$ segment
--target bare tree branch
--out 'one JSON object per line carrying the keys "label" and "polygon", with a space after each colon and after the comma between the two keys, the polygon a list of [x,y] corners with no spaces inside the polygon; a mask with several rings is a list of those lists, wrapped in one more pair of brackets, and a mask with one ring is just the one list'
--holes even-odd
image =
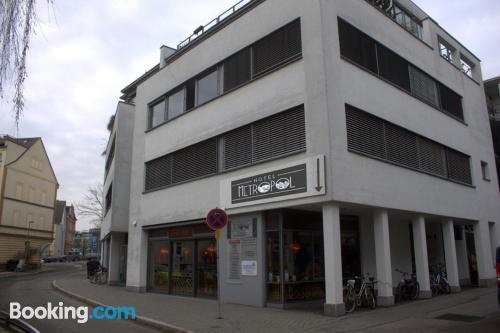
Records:
{"label": "bare tree branch", "polygon": [[95,227],[100,227],[104,217],[103,187],[103,183],[98,183],[88,187],[87,192],[84,196],[83,201],[75,205],[75,207],[79,215],[88,217],[92,218],[90,222],[94,224]]}
{"label": "bare tree branch", "polygon": [[[7,83],[13,83],[14,91],[13,100],[13,111],[17,127],[19,124],[19,120],[22,114],[24,106],[24,93],[23,95],[24,82],[27,77],[27,68],[26,63],[27,55],[30,43],[30,37],[34,31],[34,27],[36,23],[36,0],[0,0],[0,98],[4,99],[4,88]],[[54,0],[45,0],[50,4]]]}

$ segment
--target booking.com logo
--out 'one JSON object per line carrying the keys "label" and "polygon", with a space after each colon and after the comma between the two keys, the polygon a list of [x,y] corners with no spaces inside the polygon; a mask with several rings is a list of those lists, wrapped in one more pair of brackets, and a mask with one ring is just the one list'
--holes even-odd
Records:
{"label": "booking.com logo", "polygon": [[48,302],[46,306],[40,306],[36,307],[26,306],[22,307],[20,303],[16,302],[10,302],[10,312],[9,314],[11,319],[26,319],[28,320],[33,318],[40,319],[48,319],[59,320],[70,319],[77,320],[78,323],[85,323],[89,320],[103,320],[130,319],[135,320],[136,316],[135,307],[129,306],[122,306],[118,307],[112,306],[95,306],[89,315],[89,307],[85,306],[73,307],[75,306],[64,306],[64,302],[59,302],[57,306],[53,306],[51,302]]}

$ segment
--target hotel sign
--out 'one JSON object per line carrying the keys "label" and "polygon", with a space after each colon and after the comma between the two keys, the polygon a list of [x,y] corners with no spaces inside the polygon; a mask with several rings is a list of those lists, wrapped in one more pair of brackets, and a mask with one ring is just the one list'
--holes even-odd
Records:
{"label": "hotel sign", "polygon": [[220,206],[229,209],[241,207],[302,198],[308,197],[326,195],[325,172],[325,155],[316,155],[262,169],[249,173],[241,174],[221,180],[220,185]]}
{"label": "hotel sign", "polygon": [[234,204],[251,201],[295,194],[307,192],[307,166],[305,163],[295,166],[259,174],[253,176],[231,181],[231,203]]}

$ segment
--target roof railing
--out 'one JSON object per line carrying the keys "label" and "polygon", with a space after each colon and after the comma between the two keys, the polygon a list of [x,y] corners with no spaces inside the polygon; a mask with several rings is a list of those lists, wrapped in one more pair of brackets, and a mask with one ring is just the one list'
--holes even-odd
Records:
{"label": "roof railing", "polygon": [[178,50],[186,46],[199,37],[209,30],[214,27],[221,22],[231,16],[246,5],[255,0],[240,0],[240,1],[228,9],[208,23],[204,25],[201,25],[193,31],[193,34],[181,42],[177,46],[177,50]]}

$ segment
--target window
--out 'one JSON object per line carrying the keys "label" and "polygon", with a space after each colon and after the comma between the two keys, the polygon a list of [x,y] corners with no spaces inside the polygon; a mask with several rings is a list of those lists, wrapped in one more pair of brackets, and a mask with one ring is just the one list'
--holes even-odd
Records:
{"label": "window", "polygon": [[448,43],[444,41],[439,38],[439,42],[438,40],[439,46],[439,51],[441,56],[446,60],[451,63],[453,63],[454,59],[454,55],[456,51],[455,49],[451,47]]}
{"label": "window", "polygon": [[187,83],[185,88],[186,90],[186,111],[191,110],[195,105],[195,80],[192,80]]}
{"label": "window", "polygon": [[274,115],[223,134],[195,144],[145,163],[145,190],[148,191],[162,188],[171,185],[219,173],[224,171],[257,163],[290,154],[301,152],[306,149],[305,127],[304,108],[300,106]]}
{"label": "window", "polygon": [[392,51],[385,47],[380,44],[377,44],[378,65],[380,77],[381,76],[398,86],[409,92],[411,91],[410,84],[410,79],[409,75],[408,62],[398,55]]}
{"label": "window", "polygon": [[31,187],[29,189],[29,201],[34,202],[35,200],[35,188]]}
{"label": "window", "polygon": [[490,181],[490,172],[488,163],[484,161],[481,161],[481,168],[483,180]]}
{"label": "window", "polygon": [[218,86],[218,72],[216,68],[203,77],[197,80],[197,105],[202,104],[218,96],[219,89]]}
{"label": "window", "polygon": [[177,151],[173,154],[172,171],[172,183],[179,183],[188,180],[193,179],[217,173],[217,142],[216,137],[208,140],[204,141]]}
{"label": "window", "polygon": [[462,97],[436,80],[417,68],[388,48],[375,41],[368,36],[338,17],[340,50],[341,56],[357,64],[383,79],[410,93],[414,96],[428,103],[454,117],[463,120]]}
{"label": "window", "polygon": [[20,211],[18,210],[14,210],[13,215],[13,219],[14,225],[18,225],[19,223]]}
{"label": "window", "polygon": [[244,83],[249,81],[251,78],[251,76],[250,48],[246,48],[225,60],[223,65],[224,67],[224,91],[228,91]]}
{"label": "window", "polygon": [[470,157],[462,153],[430,140],[396,125],[346,104],[347,143],[349,151],[369,156],[415,170],[434,175],[461,183],[471,185],[472,183],[470,164]]}
{"label": "window", "polygon": [[223,93],[239,87],[263,74],[286,64],[301,57],[302,53],[301,41],[300,18],[292,22],[268,35],[251,45],[230,56],[203,73],[185,82],[174,89],[174,93],[168,93],[150,105],[148,119],[148,129],[151,129],[192,109],[196,106],[209,102]]}
{"label": "window", "polygon": [[180,115],[184,112],[184,89],[182,89],[168,96],[168,120],[172,119]]}
{"label": "window", "polygon": [[453,91],[442,84],[438,83],[440,101],[441,109],[446,112],[461,120],[464,120],[464,117],[462,105],[462,97]]}
{"label": "window", "polygon": [[165,99],[162,99],[161,101],[157,103],[150,107],[149,124],[149,128],[153,128],[161,124],[165,121],[166,107]]}
{"label": "window", "polygon": [[376,47],[375,41],[351,25],[340,19],[338,22],[339,26],[340,46],[340,51],[341,55],[353,61],[374,73],[378,73],[376,53],[375,45]]}
{"label": "window", "polygon": [[3,160],[3,155],[0,151],[0,166],[2,164]]}
{"label": "window", "polygon": [[105,167],[105,171],[106,177],[111,165],[114,157],[115,149],[115,147],[116,133],[113,137],[110,149],[108,155],[106,159]]}
{"label": "window", "polygon": [[257,42],[252,46],[254,59],[253,74],[258,75],[263,73],[289,60],[301,55],[301,33],[300,20],[297,19],[286,26],[274,32]]}
{"label": "window", "polygon": [[23,184],[18,182],[17,184],[16,182],[16,199],[20,200],[22,199],[23,191]]}
{"label": "window", "polygon": [[392,15],[395,21],[402,27],[406,30],[411,33],[418,38],[422,40],[422,26],[419,20],[414,16],[399,6],[394,4],[392,11]]}
{"label": "window", "polygon": [[429,76],[415,67],[410,66],[410,76],[411,88],[412,94],[438,107],[438,95],[437,91],[436,82]]}
{"label": "window", "polygon": [[106,215],[107,213],[111,207],[112,201],[112,185],[111,183],[106,194],[105,203],[105,209]]}
{"label": "window", "polygon": [[463,73],[472,78],[472,72],[474,67],[473,63],[463,56],[461,56],[460,59],[461,68]]}
{"label": "window", "polygon": [[41,196],[40,201],[42,205],[45,205],[46,203],[46,193],[45,191],[41,191]]}

